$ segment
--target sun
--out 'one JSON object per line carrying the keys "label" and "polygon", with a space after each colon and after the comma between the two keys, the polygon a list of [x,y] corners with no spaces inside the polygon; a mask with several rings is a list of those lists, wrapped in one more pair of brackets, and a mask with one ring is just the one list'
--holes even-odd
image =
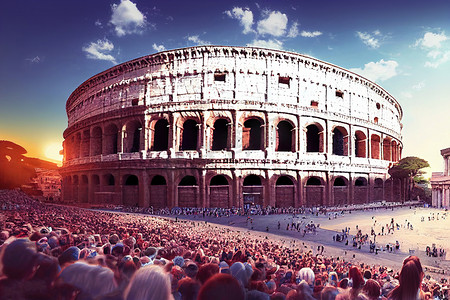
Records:
{"label": "sun", "polygon": [[62,146],[58,143],[49,143],[45,148],[44,153],[45,157],[54,161],[61,162],[63,157],[59,152],[62,150]]}

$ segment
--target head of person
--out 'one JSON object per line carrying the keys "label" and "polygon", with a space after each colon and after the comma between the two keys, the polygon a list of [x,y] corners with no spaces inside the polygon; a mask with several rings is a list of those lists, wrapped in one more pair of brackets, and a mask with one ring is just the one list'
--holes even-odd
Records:
{"label": "head of person", "polygon": [[323,300],[334,300],[339,293],[338,289],[336,287],[332,286],[328,286],[324,288],[323,288],[322,292],[321,290],[320,299]]}
{"label": "head of person", "polygon": [[228,274],[219,273],[214,275],[205,282],[201,288],[197,299],[200,300],[209,300],[207,299],[224,300],[232,299],[239,300],[245,300],[245,294],[243,288],[236,278]]}
{"label": "head of person", "polygon": [[363,288],[363,293],[370,299],[378,299],[381,293],[381,287],[379,283],[375,280],[371,279],[368,279]]}
{"label": "head of person", "polygon": [[399,275],[399,285],[392,290],[389,294],[389,297],[393,299],[412,299],[417,296],[417,293],[419,289],[424,275],[422,267],[419,258],[416,256],[410,256],[404,260],[402,268]]}
{"label": "head of person", "polygon": [[199,282],[189,277],[186,277],[178,281],[178,292],[180,293],[181,297],[182,300],[196,300],[201,286]]}
{"label": "head of person", "polygon": [[166,273],[162,267],[155,265],[152,265],[143,267],[137,271],[136,271],[124,293],[124,300],[142,299],[151,300],[172,300],[170,276]]}
{"label": "head of person", "polygon": [[352,289],[356,290],[362,288],[365,282],[364,283],[364,279],[360,271],[356,266],[352,266],[349,271],[349,277],[352,281]]}
{"label": "head of person", "polygon": [[3,247],[1,257],[1,261],[2,271],[4,275],[10,279],[15,279],[19,280],[31,278],[34,274],[36,263],[38,257],[36,248],[35,244],[31,242],[27,239],[17,239],[8,245]]}
{"label": "head of person", "polygon": [[303,267],[305,268],[300,269],[297,275],[297,281],[299,284],[302,280],[306,281],[306,282],[310,287],[314,285],[315,280],[315,276],[314,272],[311,268],[307,267]]}
{"label": "head of person", "polygon": [[111,269],[97,265],[92,265],[82,262],[76,262],[65,267],[60,274],[59,278],[65,283],[77,288],[80,292],[77,299],[91,299],[111,293],[117,288],[117,286],[114,280],[114,273]]}

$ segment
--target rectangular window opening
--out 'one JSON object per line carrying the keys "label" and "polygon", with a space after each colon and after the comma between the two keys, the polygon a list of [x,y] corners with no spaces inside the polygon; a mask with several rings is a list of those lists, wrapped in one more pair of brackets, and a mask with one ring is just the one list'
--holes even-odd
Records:
{"label": "rectangular window opening", "polygon": [[279,76],[279,84],[284,84],[288,86],[290,85],[290,77],[284,76]]}
{"label": "rectangular window opening", "polygon": [[315,100],[311,101],[311,107],[316,108],[318,108],[318,103],[319,105],[318,101],[313,101]]}
{"label": "rectangular window opening", "polygon": [[226,76],[226,74],[224,73],[215,73],[214,76],[214,81],[218,81],[225,82]]}
{"label": "rectangular window opening", "polygon": [[340,90],[336,90],[336,94],[335,92],[336,97],[343,98],[344,92]]}

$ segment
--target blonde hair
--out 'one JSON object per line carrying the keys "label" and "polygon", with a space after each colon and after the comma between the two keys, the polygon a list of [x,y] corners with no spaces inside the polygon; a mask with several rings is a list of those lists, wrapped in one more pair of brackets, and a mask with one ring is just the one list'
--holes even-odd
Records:
{"label": "blonde hair", "polygon": [[173,300],[173,297],[171,293],[171,285],[169,276],[162,268],[157,265],[151,265],[143,267],[137,271],[136,271],[124,293],[124,299],[127,300],[141,299],[150,300]]}

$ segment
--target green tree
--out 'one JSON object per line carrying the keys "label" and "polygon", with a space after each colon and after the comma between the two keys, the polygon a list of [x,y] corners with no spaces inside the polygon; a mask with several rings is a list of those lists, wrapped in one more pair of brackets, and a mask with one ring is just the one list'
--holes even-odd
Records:
{"label": "green tree", "polygon": [[415,186],[415,178],[419,179],[423,172],[421,169],[429,167],[429,163],[425,160],[420,158],[411,156],[412,157],[406,157],[402,159],[388,170],[389,174],[394,178],[400,179],[401,185],[402,194],[404,195],[401,200],[402,202],[405,201],[405,198],[409,199],[411,195],[411,191]]}

